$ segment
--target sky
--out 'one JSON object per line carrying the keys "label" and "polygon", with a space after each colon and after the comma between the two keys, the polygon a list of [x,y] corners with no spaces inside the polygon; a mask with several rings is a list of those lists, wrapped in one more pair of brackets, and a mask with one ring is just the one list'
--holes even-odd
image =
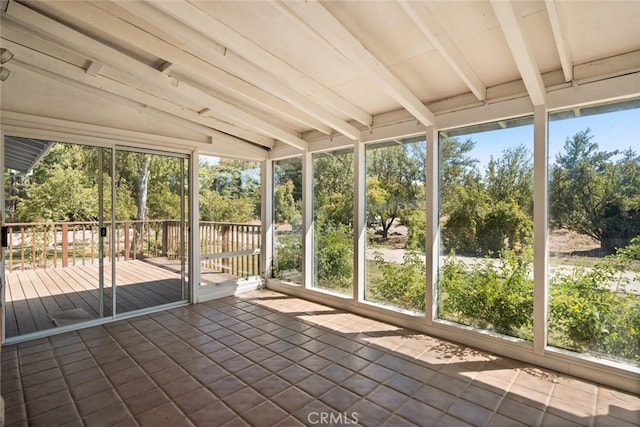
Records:
{"label": "sky", "polygon": [[[599,146],[601,150],[610,151],[630,148],[640,154],[640,108],[636,108],[608,113],[591,115],[568,119],[551,121],[548,128],[549,136],[549,158],[552,164],[557,154],[563,150],[565,140],[580,131],[590,128],[593,139]],[[523,144],[533,150],[533,124],[518,127],[486,132],[468,134],[458,137],[464,140],[470,138],[477,143],[470,156],[479,160],[478,166],[482,172],[492,156],[497,159],[505,148],[512,147]],[[200,155],[200,160],[214,165],[221,160],[217,157]]]}
{"label": "sky", "polygon": [[[597,143],[601,150],[610,151],[631,148],[640,154],[640,108],[609,113],[593,115],[563,120],[551,121],[548,128],[549,136],[549,158],[553,164],[557,153],[563,150],[565,140],[571,137],[576,133],[590,128],[594,137],[592,141]],[[533,124],[519,127],[464,135],[458,138],[463,139],[470,138],[477,143],[471,155],[479,160],[479,166],[482,171],[492,156],[499,158],[503,150],[508,147],[512,147],[522,144],[533,149]]]}

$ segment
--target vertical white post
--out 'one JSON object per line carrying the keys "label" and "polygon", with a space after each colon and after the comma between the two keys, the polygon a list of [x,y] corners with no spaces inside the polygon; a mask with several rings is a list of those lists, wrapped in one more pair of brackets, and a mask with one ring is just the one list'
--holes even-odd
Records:
{"label": "vertical white post", "polygon": [[440,249],[439,240],[439,199],[438,188],[439,166],[438,162],[439,156],[439,145],[437,132],[433,126],[426,127],[426,140],[427,148],[425,170],[426,177],[425,181],[426,201],[426,228],[425,232],[426,272],[425,309],[425,320],[428,325],[431,325],[434,318],[437,314],[437,292],[438,266]]}
{"label": "vertical white post", "polygon": [[548,155],[547,132],[547,117],[545,105],[534,106],[534,265],[534,296],[533,319],[533,345],[535,354],[544,354],[547,342],[547,321],[548,299],[547,287],[548,265],[547,259],[548,255]]}
{"label": "vertical white post", "polygon": [[302,217],[303,215],[302,225],[304,234],[303,241],[302,281],[305,288],[309,288],[313,286],[314,276],[314,239],[313,232],[314,228],[313,219],[313,169],[312,154],[306,149],[302,157],[302,177],[303,187],[302,198],[303,208]]}
{"label": "vertical white post", "polygon": [[354,238],[354,267],[353,290],[353,300],[359,302],[364,300],[365,294],[366,260],[366,247],[367,243],[366,222],[366,146],[359,140],[354,145],[354,200],[353,208]]}
{"label": "vertical white post", "polygon": [[200,278],[200,255],[199,202],[199,152],[197,149],[192,152],[189,162],[189,226],[190,230],[189,267],[190,300],[193,304],[199,302]]}
{"label": "vertical white post", "polygon": [[[1,306],[0,321],[0,343],[5,342],[5,323],[6,303],[5,299],[6,291],[5,259],[4,248],[0,248],[0,302]],[[6,223],[6,219],[4,215],[5,211],[5,197],[4,190],[5,186],[4,177],[5,160],[4,153],[5,148],[4,133],[2,129],[0,129],[0,169],[1,173],[0,182],[2,190],[0,193],[0,225],[4,225]]]}
{"label": "vertical white post", "polygon": [[262,236],[261,255],[262,271],[261,271],[264,284],[273,274],[273,219],[274,193],[273,170],[273,161],[269,158],[262,162],[262,187],[262,200],[261,207],[262,225],[261,230]]}
{"label": "vertical white post", "polygon": [[111,187],[110,191],[111,203],[111,210],[110,214],[111,222],[110,250],[111,258],[111,272],[112,311],[111,315],[114,319],[117,314],[117,294],[116,289],[117,277],[116,264],[117,260],[116,247],[116,170],[116,146],[113,145],[109,148],[112,154],[110,155],[111,163],[109,166],[111,170]]}

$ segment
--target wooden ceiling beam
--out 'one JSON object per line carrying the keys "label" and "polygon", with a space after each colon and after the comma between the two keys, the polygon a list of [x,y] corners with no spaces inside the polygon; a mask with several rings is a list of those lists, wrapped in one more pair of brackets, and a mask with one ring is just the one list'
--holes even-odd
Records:
{"label": "wooden ceiling beam", "polygon": [[261,87],[267,87],[277,95],[339,132],[353,139],[359,138],[359,130],[309,99],[307,95],[320,99],[326,104],[332,105],[337,110],[368,126],[371,122],[371,116],[359,108],[340,97],[260,46],[219,21],[205,11],[190,3],[158,1],[151,0],[155,7],[227,48],[231,52],[217,52],[218,56],[228,56],[225,63],[229,64],[235,54],[244,59],[243,63],[233,66],[229,71],[240,74],[246,79]]}
{"label": "wooden ceiling beam", "polygon": [[440,24],[427,3],[416,2],[399,0],[398,2],[403,9],[421,31],[429,40],[440,54],[467,86],[479,101],[484,101],[486,98],[486,87],[479,78]]}
{"label": "wooden ceiling beam", "polygon": [[395,100],[426,127],[434,124],[434,115],[421,101],[368,50],[364,47],[360,41],[354,36],[332,15],[316,0],[309,0],[304,2],[288,2],[283,4],[288,8],[307,26],[326,40],[347,59],[362,69],[365,74],[379,85],[381,89]]}
{"label": "wooden ceiling beam", "polygon": [[494,11],[521,76],[533,105],[543,105],[546,101],[546,91],[543,80],[534,56],[533,51],[526,35],[522,24],[514,9],[512,2],[509,0],[490,0]]}
{"label": "wooden ceiling beam", "polygon": [[213,141],[237,144],[240,150],[256,150],[258,144],[270,148],[274,145],[272,140],[257,139],[256,141],[241,139],[232,135],[215,130],[220,124],[218,120],[202,117],[196,112],[186,109],[167,100],[159,98],[131,87],[125,84],[100,75],[93,76],[87,73],[81,68],[18,44],[8,40],[2,40],[2,46],[10,49],[15,54],[15,64],[24,69],[47,77],[55,81],[93,93],[97,96],[106,98],[130,108],[157,116],[164,120],[170,120],[180,127],[211,137]]}
{"label": "wooden ceiling beam", "polygon": [[45,16],[21,4],[12,2],[6,13],[7,17],[18,22],[27,28],[47,36],[86,55],[91,60],[96,60],[105,64],[103,74],[109,69],[122,70],[137,77],[142,83],[155,87],[159,93],[163,94],[170,99],[183,99],[211,109],[220,118],[229,123],[248,128],[278,140],[302,150],[306,149],[306,142],[298,136],[283,130],[264,120],[255,117],[240,108],[197,90],[184,83],[177,83],[171,78],[160,71],[149,67],[125,54]]}
{"label": "wooden ceiling beam", "polygon": [[[305,113],[279,98],[249,83],[174,45],[162,39],[159,35],[153,34],[117,17],[108,7],[111,3],[100,1],[93,6],[85,2],[78,2],[69,4],[57,2],[44,2],[43,7],[54,10],[59,14],[68,14],[77,19],[86,21],[91,20],[96,28],[110,33],[125,43],[133,41],[142,49],[166,61],[159,70],[170,76],[176,76],[180,69],[193,75],[207,84],[253,105],[258,105],[272,113],[284,116],[292,120],[327,134],[332,134],[331,128],[320,121]],[[144,9],[144,4],[136,2],[121,2],[118,6],[132,13],[136,13],[142,20],[148,15],[148,8]],[[171,27],[175,28],[175,21]]]}
{"label": "wooden ceiling beam", "polygon": [[566,82],[571,82],[573,79],[573,70],[571,56],[564,36],[564,32],[562,29],[559,11],[559,6],[555,0],[545,0],[545,3],[552,31],[558,52],[564,76]]}

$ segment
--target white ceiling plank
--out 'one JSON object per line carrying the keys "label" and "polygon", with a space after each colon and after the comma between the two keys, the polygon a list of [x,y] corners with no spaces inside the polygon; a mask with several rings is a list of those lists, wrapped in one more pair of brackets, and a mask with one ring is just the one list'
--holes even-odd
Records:
{"label": "white ceiling plank", "polygon": [[525,34],[524,29],[513,7],[513,4],[508,0],[490,0],[491,4],[505,37],[507,43],[510,49],[533,105],[544,105],[546,98],[546,92],[539,68],[535,60],[532,49]]}
{"label": "white ceiling plank", "polygon": [[238,123],[278,140],[302,150],[306,148],[306,142],[298,136],[282,130],[264,120],[252,116],[242,109],[199,91],[184,84],[174,85],[171,79],[158,70],[153,69],[118,51],[36,12],[18,3],[12,2],[6,13],[7,16],[27,27],[43,34],[84,53],[92,60],[97,60],[105,64],[105,70],[111,68],[119,68],[138,77],[143,82],[156,86],[159,90],[179,99],[188,99],[194,102],[203,103],[228,123]]}
{"label": "white ceiling plank", "polygon": [[569,82],[573,80],[573,71],[571,58],[567,43],[566,42],[562,28],[559,10],[556,0],[545,0],[546,7],[554,38],[560,59],[565,81]]}
{"label": "white ceiling plank", "polygon": [[428,3],[422,3],[411,1],[399,0],[399,4],[408,15],[434,46],[442,56],[469,88],[479,101],[484,101],[486,97],[486,87],[482,82],[442,27],[433,13],[429,8]]}
{"label": "white ceiling plank", "polygon": [[[372,119],[371,114],[349,101],[300,71],[285,61],[273,55],[258,44],[247,39],[240,34],[236,33],[236,37],[228,40],[234,41],[227,46],[233,49],[232,45],[236,48],[241,55],[268,70],[274,70],[275,74],[289,76],[289,84],[296,88],[300,93],[309,95],[326,105],[330,105],[336,110],[350,117],[360,123],[367,126],[371,125]],[[192,2],[200,8],[204,10],[209,10],[213,6],[212,2],[208,0]]]}
{"label": "white ceiling plank", "polygon": [[288,2],[284,4],[311,29],[323,37],[350,61],[362,68],[366,75],[372,79],[389,95],[426,126],[431,126],[434,122],[434,115],[425,105],[370,52],[332,15],[316,0],[309,0],[305,2]]}
{"label": "white ceiling plank", "polygon": [[[93,124],[81,123],[69,120],[40,116],[4,110],[0,121],[4,128],[10,128],[13,133],[36,139],[47,139],[52,137],[52,132],[55,137],[68,142],[76,142],[80,144],[91,144],[102,145],[107,141],[111,141],[117,144],[124,141],[133,146],[148,147],[149,142],[153,141],[155,147],[164,147],[176,152],[189,153],[194,147],[204,152],[226,157],[260,160],[267,159],[269,151],[247,144],[241,158],[238,151],[234,144],[214,144],[198,142],[175,137],[166,136],[125,129],[120,129]],[[221,142],[232,142],[228,139]]]}
{"label": "white ceiling plank", "polygon": [[[10,49],[15,55],[15,62],[19,66],[50,78],[95,94],[99,97],[107,98],[137,110],[157,115],[154,111],[160,112],[163,119],[168,119],[183,127],[202,134],[210,136],[215,140],[228,142],[233,141],[246,149],[253,147],[244,140],[211,128],[219,124],[217,120],[200,117],[198,113],[183,108],[169,101],[132,88],[127,85],[99,75],[94,77],[86,74],[79,68],[41,53],[22,46],[7,40],[2,40],[2,46]],[[273,148],[273,141],[262,139],[253,143]]]}
{"label": "white ceiling plank", "polygon": [[[100,0],[94,7],[85,2],[77,2],[70,4],[65,4],[58,2],[41,2],[46,9],[50,9],[59,14],[65,14],[81,20],[91,20],[96,28],[105,31],[109,31],[125,43],[133,40],[142,49],[167,61],[158,69],[171,77],[178,66],[206,81],[208,84],[231,93],[252,104],[256,104],[268,110],[272,113],[281,114],[293,120],[328,134],[332,133],[330,127],[273,95],[231,74],[226,72],[146,31],[139,28],[119,18],[102,8],[106,3]],[[123,2],[122,6],[131,12],[136,11],[143,17],[148,10],[142,10],[140,2]]]}
{"label": "white ceiling plank", "polygon": [[[244,78],[249,79],[261,86],[267,85],[280,97],[295,104],[299,108],[331,127],[353,139],[357,139],[358,130],[343,120],[338,119],[334,114],[325,110],[317,104],[311,103],[304,93],[319,98],[327,104],[333,105],[335,109],[366,125],[371,124],[371,116],[367,113],[340,97],[279,58],[267,51],[257,44],[231,29],[206,12],[191,4],[184,2],[151,1],[159,9],[222,44],[230,50],[245,59],[245,66],[234,67],[234,72],[244,72]],[[247,64],[252,64],[253,70],[247,70]],[[210,52],[225,56],[225,52]]]}

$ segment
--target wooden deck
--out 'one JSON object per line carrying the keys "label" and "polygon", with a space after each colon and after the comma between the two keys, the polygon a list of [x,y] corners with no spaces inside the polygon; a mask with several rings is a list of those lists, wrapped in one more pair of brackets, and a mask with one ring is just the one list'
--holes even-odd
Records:
{"label": "wooden deck", "polygon": [[[81,307],[92,318],[99,318],[99,302],[98,263],[61,268],[53,268],[6,272],[7,287],[5,292],[6,306],[5,324],[7,338],[56,327],[49,314]],[[149,262],[136,260],[117,263],[116,282],[117,300],[116,313],[122,313],[187,299],[186,290],[183,297],[180,275],[175,268],[166,258],[159,258]],[[105,316],[110,316],[112,312],[111,263],[105,263],[104,270],[105,274],[104,311]]]}

